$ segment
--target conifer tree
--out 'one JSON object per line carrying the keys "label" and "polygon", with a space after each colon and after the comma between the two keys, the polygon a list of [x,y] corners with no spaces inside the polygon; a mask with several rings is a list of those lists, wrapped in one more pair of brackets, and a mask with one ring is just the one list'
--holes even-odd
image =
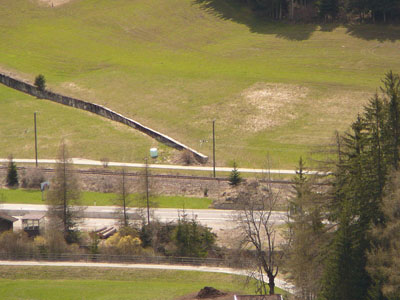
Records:
{"label": "conifer tree", "polygon": [[400,244],[400,174],[397,172],[392,174],[392,178],[387,187],[387,194],[383,199],[383,204],[382,206],[385,222],[374,225],[372,229],[372,246],[368,253],[368,271],[372,278],[374,283],[369,290],[370,299],[400,299],[400,258],[399,254]]}
{"label": "conifer tree", "polygon": [[237,166],[236,162],[233,162],[233,168],[229,176],[229,184],[232,186],[238,186],[242,181],[241,175],[240,174],[237,168]]}
{"label": "conifer tree", "polygon": [[365,268],[366,261],[365,248],[365,241],[363,233],[358,224],[354,224],[354,220],[351,211],[350,203],[346,203],[344,206],[338,221],[337,227],[332,244],[329,246],[330,252],[326,263],[324,275],[322,283],[322,299],[331,300],[342,300],[367,299],[367,292],[369,285],[369,278]]}
{"label": "conifer tree", "polygon": [[368,215],[361,209],[364,207],[363,202],[369,197],[369,191],[364,179],[367,175],[364,168],[364,152],[367,140],[363,122],[360,115],[352,125],[352,132],[346,134],[342,139],[341,162],[338,164],[336,173],[342,175],[334,179],[333,190],[332,221],[337,223],[337,229],[334,234],[333,244],[328,248],[331,249],[325,268],[322,290],[322,298],[328,300],[336,300],[365,299],[369,284],[369,278],[365,268],[366,262],[366,249],[368,245],[366,241],[366,233],[368,229]]}
{"label": "conifer tree", "polygon": [[399,97],[400,83],[399,76],[389,72],[383,81],[384,85],[383,91],[386,97],[382,99],[377,95],[369,101],[364,111],[351,126],[351,131],[338,140],[338,161],[331,190],[330,221],[337,226],[333,234],[334,238],[326,265],[322,287],[322,298],[327,300],[346,299],[368,299],[381,300],[385,299],[385,278],[374,273],[370,277],[367,271],[367,254],[372,247],[370,232],[372,226],[384,228],[387,217],[382,203],[389,171],[397,168],[399,159],[400,125]]}
{"label": "conifer tree", "polygon": [[16,165],[13,160],[13,158],[14,157],[10,156],[8,166],[7,176],[6,181],[6,185],[11,188],[15,188],[18,187],[19,183],[18,177],[18,173]]}
{"label": "conifer tree", "polygon": [[179,216],[178,223],[172,237],[176,247],[177,247],[176,254],[180,256],[199,257],[206,257],[209,250],[211,250],[214,245],[215,241],[215,236],[208,227],[205,227],[199,224],[195,218],[193,218],[190,220],[184,211],[182,216]]}
{"label": "conifer tree", "polygon": [[40,91],[44,91],[46,87],[46,81],[44,75],[40,74],[35,78],[34,86],[35,85],[38,89]]}
{"label": "conifer tree", "polygon": [[369,102],[365,109],[363,120],[366,133],[366,146],[363,154],[364,158],[363,165],[366,175],[363,180],[368,191],[368,198],[365,198],[363,202],[363,209],[369,216],[368,218],[374,223],[380,222],[382,219],[382,214],[380,209],[384,186],[385,186],[388,169],[387,163],[387,158],[385,155],[384,150],[387,146],[388,142],[385,136],[385,125],[387,122],[387,115],[385,111],[385,104],[381,98],[376,94]]}
{"label": "conifer tree", "polygon": [[388,104],[388,119],[385,132],[386,137],[388,140],[388,146],[386,150],[391,166],[396,169],[398,168],[399,157],[400,135],[400,79],[398,74],[395,74],[391,71],[386,74],[384,81],[383,79],[384,87],[380,89],[386,95]]}
{"label": "conifer tree", "polygon": [[290,202],[290,220],[288,225],[291,233],[290,240],[289,258],[286,263],[289,270],[290,268],[290,277],[297,289],[297,295],[300,299],[309,300],[317,299],[320,289],[320,283],[323,269],[324,249],[324,245],[326,242],[326,234],[323,222],[322,207],[321,197],[313,189],[313,180],[308,177],[305,173],[305,167],[302,158],[300,158],[297,172],[293,182],[294,195]]}

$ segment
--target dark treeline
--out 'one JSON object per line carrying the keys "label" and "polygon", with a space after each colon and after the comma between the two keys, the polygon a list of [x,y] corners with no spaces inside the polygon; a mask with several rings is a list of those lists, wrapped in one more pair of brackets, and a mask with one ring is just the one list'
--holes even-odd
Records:
{"label": "dark treeline", "polygon": [[374,226],[385,226],[386,217],[383,211],[383,200],[386,193],[387,182],[398,168],[399,162],[400,130],[400,81],[399,76],[389,72],[383,81],[384,86],[382,88],[383,96],[375,95],[369,102],[362,113],[351,126],[351,131],[337,139],[337,164],[333,182],[329,212],[330,220],[338,225],[331,246],[330,256],[327,262],[322,293],[325,299],[389,299],[383,296],[383,289],[379,286],[385,282],[373,280],[375,273],[367,271],[368,253],[372,248],[374,242],[370,232]]}
{"label": "dark treeline", "polygon": [[286,18],[293,19],[314,19],[319,17],[328,20],[332,20],[339,19],[344,20],[357,18],[361,21],[381,22],[398,21],[400,18],[400,0],[238,0],[247,5],[254,11],[274,19],[282,19]]}
{"label": "dark treeline", "polygon": [[382,93],[374,95],[365,107],[363,113],[358,116],[347,133],[336,137],[334,170],[329,179],[332,188],[318,192],[314,190],[311,178],[307,178],[303,171],[304,165],[300,163],[298,175],[294,183],[296,192],[292,204],[292,215],[293,243],[288,267],[295,283],[300,289],[299,299],[351,300],[358,299],[390,300],[400,299],[400,270],[399,265],[400,249],[399,245],[400,235],[399,151],[400,143],[400,76],[389,72],[383,80]]}

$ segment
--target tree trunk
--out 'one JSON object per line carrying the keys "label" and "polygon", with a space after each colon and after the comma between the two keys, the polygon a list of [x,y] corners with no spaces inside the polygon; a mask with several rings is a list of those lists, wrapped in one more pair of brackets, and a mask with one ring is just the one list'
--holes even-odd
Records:
{"label": "tree trunk", "polygon": [[275,288],[274,277],[272,276],[268,276],[269,280],[268,284],[269,288],[269,293],[270,295],[274,295],[275,293]]}
{"label": "tree trunk", "polygon": [[67,215],[67,176],[65,153],[63,149],[63,151],[63,194],[63,214],[64,236],[67,237],[68,232]]}
{"label": "tree trunk", "polygon": [[294,0],[291,0],[291,8],[290,17],[292,21],[294,18]]}

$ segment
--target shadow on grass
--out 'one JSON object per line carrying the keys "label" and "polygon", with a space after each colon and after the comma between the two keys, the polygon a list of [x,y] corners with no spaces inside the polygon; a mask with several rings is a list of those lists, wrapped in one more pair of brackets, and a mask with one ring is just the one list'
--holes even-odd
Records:
{"label": "shadow on grass", "polygon": [[[328,23],[292,24],[281,22],[268,21],[266,17],[258,15],[248,6],[245,3],[238,0],[193,0],[193,3],[198,5],[204,10],[224,20],[230,20],[237,23],[246,25],[251,32],[262,34],[273,34],[280,38],[296,41],[300,41],[309,39],[314,31],[319,30],[319,31],[330,32],[343,24],[337,23]],[[400,40],[400,25],[360,24],[345,24],[344,26],[347,30],[347,34],[354,37],[366,40],[377,40],[381,42],[386,41],[395,41]]]}
{"label": "shadow on grass", "polygon": [[394,42],[400,40],[400,25],[393,25],[371,24],[353,24],[346,26],[348,34],[352,36],[366,40],[377,40],[381,42],[390,41]]}
{"label": "shadow on grass", "polygon": [[214,15],[223,20],[230,20],[234,22],[246,25],[251,32],[262,34],[273,34],[280,38],[291,40],[297,40],[299,41],[309,39],[313,32],[318,28],[317,24],[305,24],[302,26],[298,26],[291,24],[287,24],[283,22],[275,22],[267,20],[267,17],[258,15],[247,6],[247,5],[236,0],[193,0],[193,2],[209,13]]}

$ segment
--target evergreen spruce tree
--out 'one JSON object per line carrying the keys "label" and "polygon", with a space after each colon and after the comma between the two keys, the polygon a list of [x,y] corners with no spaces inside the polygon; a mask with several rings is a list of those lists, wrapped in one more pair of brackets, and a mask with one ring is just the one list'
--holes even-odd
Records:
{"label": "evergreen spruce tree", "polygon": [[365,109],[364,118],[363,116],[366,135],[366,146],[363,154],[364,158],[363,165],[365,171],[364,182],[369,194],[362,203],[363,207],[361,209],[366,213],[366,218],[374,223],[380,222],[384,219],[382,218],[381,205],[383,193],[388,171],[388,161],[383,150],[388,146],[388,141],[385,136],[385,128],[387,121],[387,115],[385,111],[385,102],[376,94],[369,102]]}
{"label": "evergreen spruce tree", "polygon": [[372,246],[368,252],[368,262],[367,269],[373,280],[373,284],[369,291],[369,295],[370,299],[379,300],[389,299],[391,300],[400,299],[400,257],[399,255],[400,243],[400,175],[397,171],[392,176],[386,189],[387,193],[383,199],[382,208],[384,216],[385,222],[374,225],[371,231],[372,241]]}
{"label": "evergreen spruce tree", "polygon": [[40,91],[44,91],[46,87],[46,81],[44,75],[40,74],[35,78],[34,84],[38,89]]}
{"label": "evergreen spruce tree", "polygon": [[326,239],[325,225],[323,224],[322,203],[320,195],[313,190],[313,178],[310,179],[305,173],[305,166],[301,157],[296,175],[293,181],[293,187],[294,193],[290,203],[290,220],[288,225],[291,233],[289,254],[286,262],[290,275],[289,279],[293,282],[297,290],[296,295],[299,299],[310,300],[317,299],[320,289],[321,278],[323,271],[323,263]]}
{"label": "evergreen spruce tree", "polygon": [[19,183],[18,178],[18,174],[16,165],[13,160],[12,156],[10,156],[9,161],[7,175],[6,181],[6,185],[11,188],[15,188],[18,187]]}
{"label": "evergreen spruce tree", "polygon": [[[331,233],[334,237],[326,263],[322,285],[322,299],[330,300],[363,299],[379,300],[390,299],[385,293],[387,278],[383,270],[368,273],[367,266],[367,254],[375,247],[370,234],[371,227],[384,228],[390,218],[386,212],[383,203],[384,196],[390,170],[398,168],[400,139],[400,109],[399,111],[400,81],[399,76],[390,72],[385,75],[383,92],[386,98],[381,98],[377,95],[370,100],[364,111],[351,126],[351,131],[338,140],[338,160],[330,193],[332,198],[329,209],[331,223],[336,224],[336,230]],[[374,256],[378,263],[374,266],[379,266],[379,261],[386,256],[378,253]],[[375,264],[369,259],[369,265]]]}
{"label": "evergreen spruce tree", "polygon": [[229,184],[232,186],[238,186],[242,181],[241,175],[240,174],[237,168],[237,165],[235,161],[233,164],[233,169],[230,174],[229,177]]}
{"label": "evergreen spruce tree", "polygon": [[385,150],[389,160],[392,167],[396,169],[398,168],[399,158],[400,134],[400,79],[398,74],[395,74],[391,71],[386,74],[384,81],[383,79],[384,87],[380,89],[386,95],[388,120],[386,126],[385,135],[388,141],[388,144]]}
{"label": "evergreen spruce tree", "polygon": [[205,227],[199,224],[195,218],[193,218],[190,221],[184,212],[182,216],[179,217],[177,226],[173,234],[172,238],[174,243],[176,247],[176,254],[180,256],[199,257],[205,257],[208,255],[208,251],[212,249],[214,245],[215,241],[215,236],[208,227]]}
{"label": "evergreen spruce tree", "polygon": [[329,248],[331,250],[326,265],[322,285],[322,299],[331,300],[342,300],[367,299],[367,292],[369,285],[369,277],[365,270],[366,258],[362,233],[357,225],[353,224],[354,221],[351,212],[350,203],[346,203],[344,206],[338,221],[338,228],[334,235],[333,241]]}
{"label": "evergreen spruce tree", "polygon": [[369,277],[365,269],[366,261],[366,249],[368,245],[366,241],[366,235],[369,223],[366,214],[362,209],[364,207],[363,203],[369,196],[369,191],[365,179],[367,175],[364,168],[364,153],[368,139],[365,130],[364,124],[360,115],[352,125],[352,132],[347,134],[342,138],[341,161],[336,172],[341,175],[334,179],[333,190],[332,221],[337,223],[337,229],[334,234],[334,238],[324,272],[324,278],[322,288],[322,298],[328,300],[335,300],[366,299],[367,292],[369,285]]}

